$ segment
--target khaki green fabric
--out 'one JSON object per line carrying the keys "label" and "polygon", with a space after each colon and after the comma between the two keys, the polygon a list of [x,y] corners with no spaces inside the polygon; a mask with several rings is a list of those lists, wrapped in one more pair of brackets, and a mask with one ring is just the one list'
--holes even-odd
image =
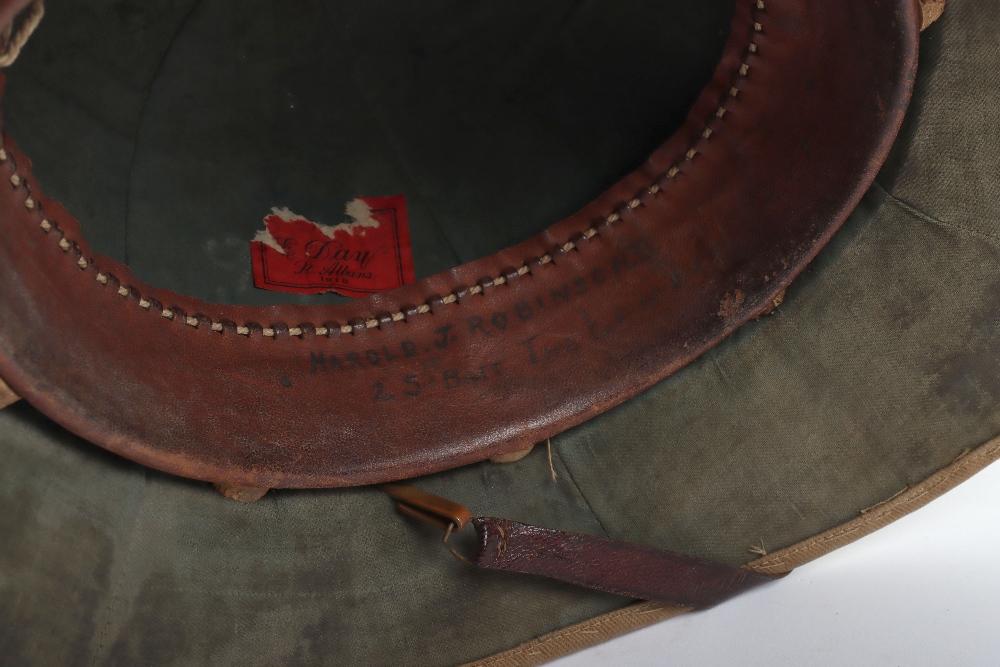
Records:
{"label": "khaki green fabric", "polygon": [[[128,260],[147,281],[217,300],[263,303],[286,298],[251,288],[245,244],[271,204],[334,212],[346,197],[403,193],[409,195],[419,276],[476,257],[533,232],[592,197],[671,131],[711,70],[732,5],[566,3],[541,9],[528,2],[495,15],[454,4],[377,3],[292,24],[289,10],[238,11],[222,2],[103,4],[58,2],[8,78],[7,128],[34,160],[41,184],[79,217],[98,249]],[[833,527],[922,479],[1000,432],[1000,234],[998,208],[1000,17],[989,4],[952,0],[944,17],[924,34],[915,104],[886,168],[845,227],[793,287],[775,315],[750,324],[683,371],[624,405],[552,440],[557,481],[552,481],[544,447],[514,465],[478,464],[417,482],[485,514],[646,543],[739,564],[755,558],[751,545],[774,551]],[[0,413],[0,654],[22,665],[449,665],[480,658],[627,604],[627,600],[518,575],[473,571],[446,554],[435,533],[395,515],[388,500],[372,489],[270,493],[253,506],[228,502],[205,485],[146,470],[81,442],[22,403]],[[453,87],[441,99],[393,73],[395,63],[420,62]],[[312,105],[310,134],[281,115],[291,103]],[[254,61],[255,77],[239,68],[241,54]],[[380,75],[376,43],[388,52]],[[587,110],[565,114],[566,101]]]}

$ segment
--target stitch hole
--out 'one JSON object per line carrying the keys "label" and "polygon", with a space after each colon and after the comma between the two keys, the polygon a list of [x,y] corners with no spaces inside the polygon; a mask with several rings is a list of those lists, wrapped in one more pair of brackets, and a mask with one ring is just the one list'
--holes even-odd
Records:
{"label": "stitch hole", "polygon": [[220,319],[218,322],[212,325],[212,330],[220,333],[229,334],[233,334],[237,333],[238,326],[234,321],[226,319]]}
{"label": "stitch hole", "polygon": [[461,302],[468,298],[472,294],[470,289],[467,285],[461,284],[456,286],[453,292],[459,302]]}
{"label": "stitch hole", "polygon": [[409,304],[405,304],[400,307],[400,311],[405,314],[404,315],[408,320],[418,314],[418,309],[416,305]]}
{"label": "stitch hole", "polygon": [[[330,334],[339,333],[341,325],[339,322],[333,321],[327,321],[322,324],[320,328],[317,329],[317,335],[322,335],[329,336]],[[320,333],[320,329],[324,329],[326,331],[324,333]]]}
{"label": "stitch hole", "polygon": [[123,285],[118,288],[117,293],[120,296],[126,299],[131,299],[138,300],[140,297],[139,291],[135,287]]}
{"label": "stitch hole", "polygon": [[[316,330],[315,326],[310,322],[300,322],[297,327],[290,328],[289,333],[296,336],[302,338],[315,336]],[[296,328],[299,333],[292,333]]]}
{"label": "stitch hole", "polygon": [[[358,333],[365,331],[366,327],[366,320],[362,318],[356,318],[348,321],[349,333],[353,334]],[[344,332],[342,327],[342,332]]]}
{"label": "stitch hole", "polygon": [[279,336],[286,336],[290,334],[289,326],[284,322],[278,322],[276,323],[272,323],[269,328],[274,332],[273,335],[276,339]]}
{"label": "stitch hole", "polygon": [[565,255],[567,251],[564,248],[564,246],[553,246],[546,255],[550,258],[550,262],[555,265],[558,265]]}
{"label": "stitch hole", "polygon": [[429,310],[424,312],[429,312],[433,313],[441,310],[441,309],[445,304],[443,298],[438,294],[433,294],[427,298],[426,302],[421,308],[425,307]]}
{"label": "stitch hole", "polygon": [[147,299],[148,305],[149,303],[148,310],[151,312],[158,313],[162,314],[163,306],[161,302],[154,298],[150,297]]}
{"label": "stitch hole", "polygon": [[166,319],[183,324],[187,324],[187,314],[185,310],[176,306],[171,306],[166,309],[174,315]]}
{"label": "stitch hole", "polygon": [[247,330],[247,336],[250,337],[257,336],[262,338],[264,329],[262,325],[257,322],[253,321],[249,321],[244,325]]}
{"label": "stitch hole", "polygon": [[541,260],[541,256],[537,256],[535,257],[530,257],[524,261],[524,266],[526,266],[528,270],[528,273],[533,273],[544,265]]}
{"label": "stitch hole", "polygon": [[651,186],[642,190],[637,192],[630,204],[635,201],[639,201],[639,205],[631,208],[636,209],[640,207],[645,207],[655,198],[656,192],[651,192],[652,184]]}
{"label": "stitch hole", "polygon": [[381,311],[376,314],[376,318],[380,327],[384,327],[393,323],[393,317],[391,313],[387,311]]}
{"label": "stitch hole", "polygon": [[517,268],[508,266],[501,269],[501,273],[504,278],[506,283],[510,285],[510,282],[515,280],[521,276]]}
{"label": "stitch hole", "polygon": [[603,218],[593,224],[593,227],[597,228],[600,233],[605,234],[610,234],[613,229],[613,223],[608,221],[607,218]]}

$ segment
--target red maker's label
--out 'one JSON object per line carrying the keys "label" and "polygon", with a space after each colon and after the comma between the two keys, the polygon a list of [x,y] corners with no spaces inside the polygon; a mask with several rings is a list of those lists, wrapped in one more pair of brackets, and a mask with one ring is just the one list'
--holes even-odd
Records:
{"label": "red maker's label", "polygon": [[357,297],[391,289],[415,281],[404,196],[376,198],[356,198],[346,205],[346,221],[332,226],[313,222],[285,208],[275,208],[264,219],[265,229],[258,232],[251,244],[254,284],[260,288],[288,292],[312,294],[333,291],[346,296]]}

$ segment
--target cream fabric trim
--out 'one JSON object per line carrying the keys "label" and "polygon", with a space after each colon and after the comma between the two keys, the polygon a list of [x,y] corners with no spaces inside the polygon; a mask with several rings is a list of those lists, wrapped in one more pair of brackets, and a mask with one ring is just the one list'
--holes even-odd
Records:
{"label": "cream fabric trim", "polygon": [[923,506],[964,481],[990,464],[1000,459],[1000,435],[973,450],[964,452],[951,464],[928,477],[915,486],[904,490],[885,501],[863,511],[859,517],[808,539],[750,562],[745,567],[761,572],[771,574],[782,574],[873,532]]}
{"label": "cream fabric trim", "polygon": [[678,615],[691,609],[687,607],[670,606],[654,602],[641,602],[547,634],[514,648],[467,664],[462,667],[533,667]]}
{"label": "cream fabric trim", "polygon": [[12,404],[21,398],[0,378],[0,410]]}
{"label": "cream fabric trim", "polygon": [[943,14],[946,0],[920,0],[922,19],[921,31],[925,30]]}
{"label": "cream fabric trim", "polygon": [[[981,470],[1000,459],[1000,435],[974,449],[963,452],[955,461],[917,484],[862,512],[859,517],[786,548],[751,561],[745,567],[768,574],[782,574],[869,534],[921,507],[968,479]],[[509,650],[462,666],[467,667],[533,667],[681,614],[690,610],[684,607],[674,607],[652,602],[642,602],[547,634]]]}

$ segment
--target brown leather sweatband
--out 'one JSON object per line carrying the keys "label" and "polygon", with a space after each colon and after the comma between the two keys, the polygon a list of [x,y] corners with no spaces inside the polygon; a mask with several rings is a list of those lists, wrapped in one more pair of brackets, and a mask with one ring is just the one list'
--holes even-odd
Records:
{"label": "brown leather sweatband", "polygon": [[[131,460],[178,475],[233,485],[260,487],[324,487],[379,483],[452,468],[523,448],[567,429],[628,399],[692,361],[752,317],[772,307],[774,299],[834,233],[867,189],[892,144],[909,100],[916,64],[919,10],[916,0],[873,2],[809,2],[801,0],[739,0],[720,66],[680,130],[638,168],[576,214],[519,245],[404,287],[335,307],[276,306],[255,308],[208,303],[148,285],[119,262],[92,252],[76,219],[42,192],[26,158],[5,135],[0,163],[0,376],[16,393],[66,428]],[[651,63],[650,76],[669,76],[670,64]]]}

